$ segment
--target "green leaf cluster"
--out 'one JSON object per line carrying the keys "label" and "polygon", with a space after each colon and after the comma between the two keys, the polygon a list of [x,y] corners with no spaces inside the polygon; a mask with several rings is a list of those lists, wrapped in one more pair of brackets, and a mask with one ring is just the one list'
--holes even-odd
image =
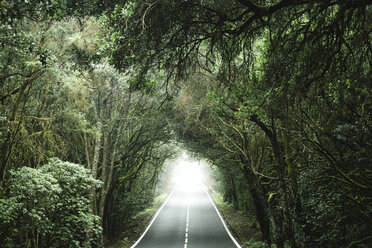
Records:
{"label": "green leaf cluster", "polygon": [[101,181],[93,179],[89,171],[80,165],[62,161],[56,158],[51,158],[50,162],[37,169],[25,167],[13,172],[9,184],[9,198],[1,200],[0,208],[1,210],[1,226],[0,235],[3,241],[2,247],[90,247],[96,240],[100,231],[98,224],[98,217],[92,214],[90,207],[90,199],[92,191],[101,186]]}

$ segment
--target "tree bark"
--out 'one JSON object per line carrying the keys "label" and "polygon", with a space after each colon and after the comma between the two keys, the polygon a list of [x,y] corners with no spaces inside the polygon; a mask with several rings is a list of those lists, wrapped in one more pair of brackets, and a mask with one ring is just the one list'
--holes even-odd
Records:
{"label": "tree bark", "polygon": [[[289,201],[285,178],[286,178],[286,174],[285,170],[286,170],[285,162],[283,159],[281,146],[277,139],[274,126],[274,121],[272,118],[272,125],[271,129],[265,124],[260,120],[259,120],[257,115],[251,115],[250,120],[257,124],[264,132],[270,141],[276,163],[276,170],[278,174],[279,186],[278,193],[280,194],[283,214],[283,223],[282,225],[284,233],[286,237],[289,241],[291,248],[296,248],[297,244],[294,235],[293,221],[290,212]],[[282,241],[279,238],[277,245],[281,245]]]}
{"label": "tree bark", "polygon": [[[91,173],[94,179],[97,179],[97,172],[100,154],[101,143],[102,131],[102,122],[98,119],[96,124],[97,132],[95,142],[94,153],[91,171]],[[93,214],[97,215],[98,214],[97,207],[97,198],[96,191],[94,188],[92,198],[92,208]]]}
{"label": "tree bark", "polygon": [[1,164],[0,169],[0,187],[2,187],[3,180],[5,179],[8,162],[11,155],[14,143],[14,139],[16,135],[17,131],[17,129],[15,126],[17,113],[25,94],[27,87],[30,86],[33,81],[30,77],[23,85],[22,85],[16,102],[14,105],[11,116],[9,119],[9,130],[5,141],[2,148]]}
{"label": "tree bark", "polygon": [[256,215],[259,222],[263,240],[264,240],[271,244],[271,236],[275,241],[279,235],[278,231],[277,226],[273,215],[269,205],[266,198],[266,191],[262,185],[258,181],[255,174],[250,171],[247,165],[244,165],[243,168],[244,177],[246,180],[249,187],[250,191],[256,211]]}
{"label": "tree bark", "polygon": [[87,168],[92,169],[91,167],[90,160],[89,150],[88,143],[88,139],[85,131],[83,134],[84,144],[84,148],[86,160],[86,164]]}

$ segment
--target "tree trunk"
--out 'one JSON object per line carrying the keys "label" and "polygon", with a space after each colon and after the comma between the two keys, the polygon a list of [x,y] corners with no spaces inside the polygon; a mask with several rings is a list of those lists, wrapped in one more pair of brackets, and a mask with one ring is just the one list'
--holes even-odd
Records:
{"label": "tree trunk", "polygon": [[88,141],[86,133],[84,131],[83,135],[84,143],[85,154],[86,160],[86,164],[87,168],[91,169],[90,158],[89,152]]}
{"label": "tree trunk", "polygon": [[[274,156],[276,163],[276,170],[278,174],[279,186],[278,192],[280,195],[283,214],[283,223],[282,225],[284,233],[289,241],[291,248],[296,248],[297,246],[296,241],[294,235],[293,221],[290,212],[289,201],[286,184],[285,177],[286,179],[286,165],[282,155],[282,149],[277,139],[274,126],[274,121],[272,118],[272,125],[271,129],[264,124],[261,120],[259,120],[257,115],[251,115],[250,120],[257,124],[264,132],[268,138],[271,144],[273,151]],[[281,245],[282,242],[280,238],[277,245]]]}
{"label": "tree trunk", "polygon": [[[91,173],[94,179],[97,179],[97,173],[98,165],[100,154],[101,143],[102,131],[102,123],[99,119],[96,124],[97,131],[95,143],[93,160],[91,169]],[[94,188],[92,196],[92,208],[93,214],[98,215],[97,206],[97,198],[96,191]]]}
{"label": "tree trunk", "polygon": [[266,192],[262,185],[257,181],[256,176],[249,169],[245,164],[243,168],[244,177],[249,187],[250,192],[252,197],[255,208],[257,218],[259,223],[262,234],[262,239],[271,244],[271,234],[276,237],[277,235],[277,230],[275,222],[268,204],[265,198]]}
{"label": "tree trunk", "polygon": [[22,86],[16,102],[14,105],[11,116],[9,119],[9,130],[5,141],[2,148],[1,164],[0,169],[0,187],[2,187],[3,180],[5,179],[8,162],[9,159],[11,155],[12,150],[14,143],[14,139],[16,135],[16,130],[17,132],[15,125],[16,121],[16,115],[20,105],[25,93],[26,89],[31,82],[31,80],[29,80],[24,84]]}

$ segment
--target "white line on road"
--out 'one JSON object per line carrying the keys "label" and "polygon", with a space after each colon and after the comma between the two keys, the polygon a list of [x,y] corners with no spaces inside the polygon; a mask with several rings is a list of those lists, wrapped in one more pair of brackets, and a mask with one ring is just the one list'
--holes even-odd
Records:
{"label": "white line on road", "polygon": [[189,220],[190,204],[190,192],[188,189],[187,203],[187,207],[186,222],[185,239],[185,241],[184,248],[187,248],[188,244],[188,232]]}
{"label": "white line on road", "polygon": [[218,209],[214,203],[211,197],[208,192],[205,188],[203,188],[207,195],[210,201],[214,207],[218,215],[221,220],[221,222],[222,222],[225,229],[231,239],[237,247],[241,248],[241,247],[234,237],[233,236],[227,226]]}
{"label": "white line on road", "polygon": [[[158,216],[161,211],[167,203],[176,189],[177,185],[175,185],[175,186],[163,204],[156,213],[150,223],[146,229],[140,237],[130,248],[135,248],[138,244],[143,238],[150,228]],[[206,189],[204,187],[204,190],[206,193],[210,201],[214,207],[226,231],[233,242],[236,246],[236,247],[241,248],[239,244],[233,236],[227,226],[218,209],[214,203],[211,197]],[[188,192],[187,207],[186,227],[185,232],[185,241],[184,248],[187,248],[188,244],[189,219],[190,205],[190,192]]]}
{"label": "white line on road", "polygon": [[130,248],[133,248],[137,246],[138,244],[142,239],[150,228],[161,211],[167,203],[175,190],[177,186],[176,184],[173,189],[163,204],[159,209],[154,216],[152,220],[148,226],[140,237]]}

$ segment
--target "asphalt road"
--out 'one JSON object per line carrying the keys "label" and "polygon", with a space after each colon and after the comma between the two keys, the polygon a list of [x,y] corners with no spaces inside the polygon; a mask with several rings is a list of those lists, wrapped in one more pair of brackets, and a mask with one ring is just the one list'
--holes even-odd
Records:
{"label": "asphalt road", "polygon": [[228,232],[210,199],[207,193],[204,189],[202,185],[177,185],[166,202],[146,230],[144,234],[131,248],[223,248],[233,248],[240,247]]}

